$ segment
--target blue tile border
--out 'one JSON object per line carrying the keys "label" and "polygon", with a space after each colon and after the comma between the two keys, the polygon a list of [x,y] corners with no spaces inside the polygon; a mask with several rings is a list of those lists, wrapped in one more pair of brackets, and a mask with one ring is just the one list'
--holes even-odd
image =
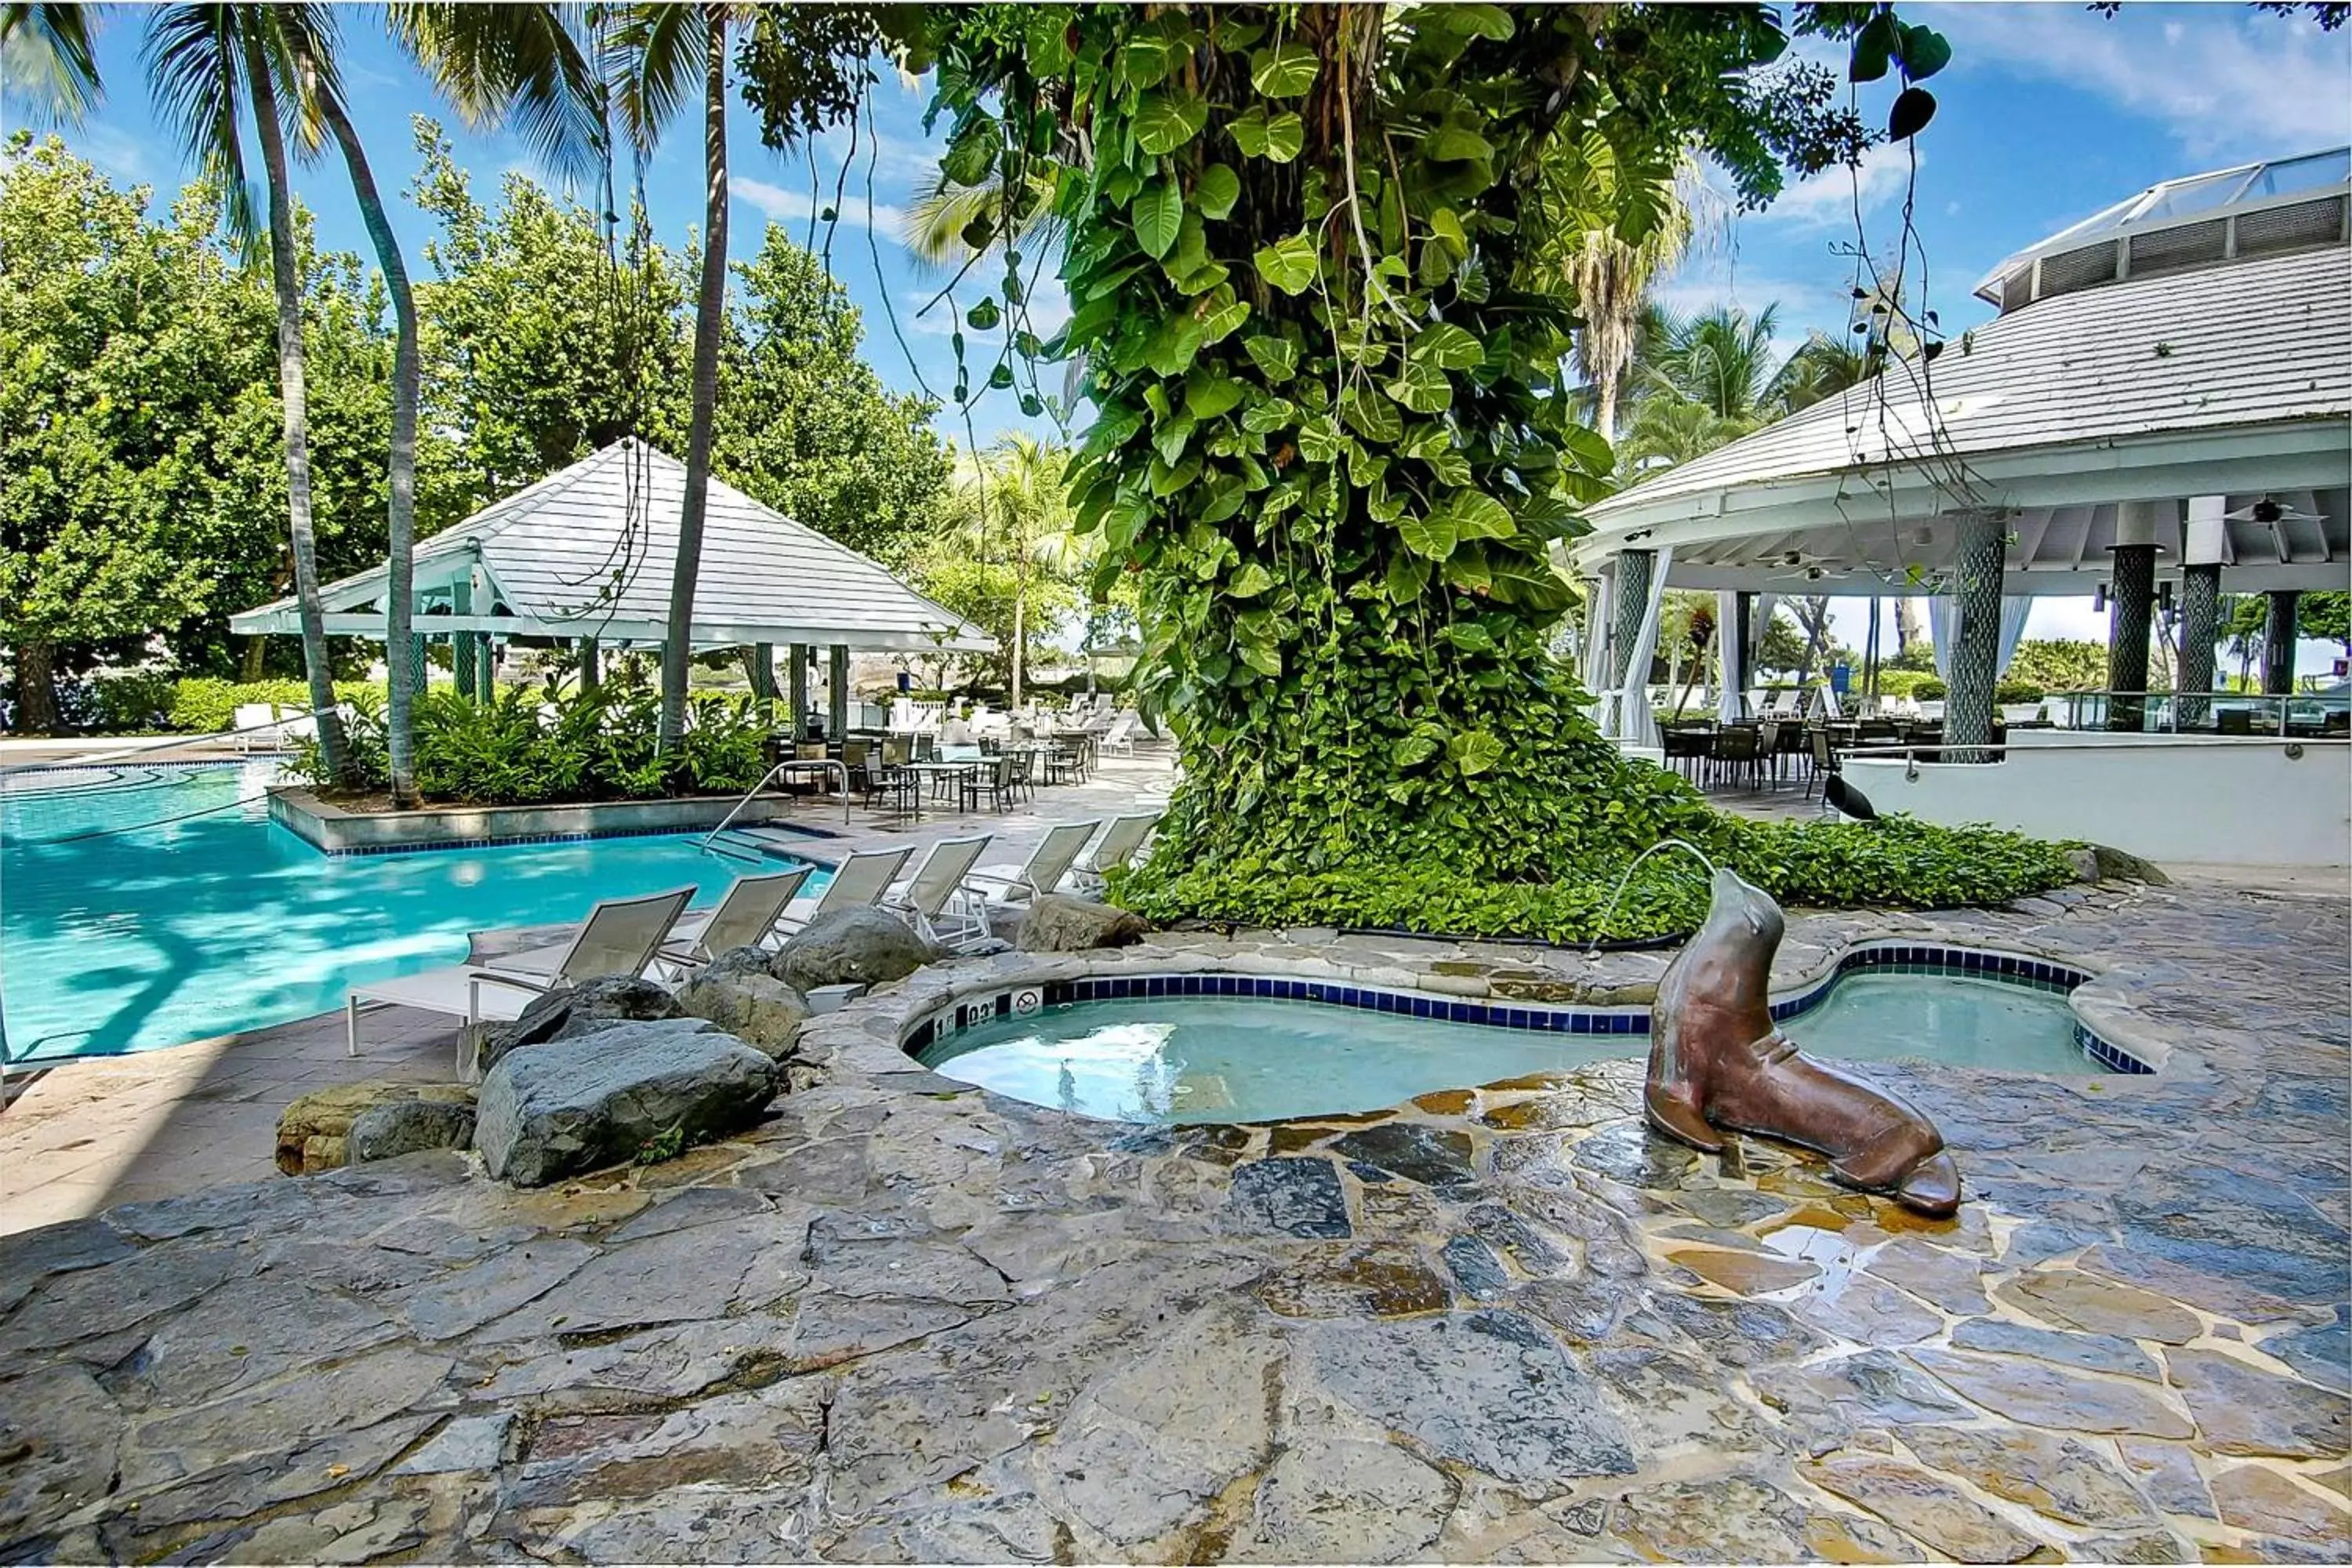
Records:
{"label": "blue tile border", "polygon": [[[1484,1026],[1591,1036],[1647,1037],[1649,1008],[1576,1008],[1377,989],[1342,982],[1221,972],[1100,976],[1014,985],[1009,992],[969,997],[939,1009],[915,1025],[901,1043],[910,1052],[924,1050],[956,1031],[998,1016],[1079,1003],[1202,995],[1306,1002]],[[1821,1004],[1844,974],[1865,972],[1974,976],[2063,995],[2092,978],[2087,971],[2045,959],[1935,943],[1876,941],[1845,950],[1827,974],[1799,994],[1770,1005],[1775,1022],[1796,1016]],[[2090,1061],[2110,1073],[2153,1075],[2154,1066],[2098,1036],[2078,1020],[2074,1025],[2074,1042]],[[1029,1005],[1016,1008],[1015,996],[1028,996]]]}
{"label": "blue tile border", "polygon": [[[577,832],[454,838],[376,846],[355,846],[329,849],[312,847],[328,858],[421,853],[534,844],[575,843],[644,837],[705,837],[709,830],[681,829],[675,826],[617,827],[599,832]],[[762,844],[754,847],[762,858],[784,862],[807,864],[824,870],[835,869],[835,861]]]}

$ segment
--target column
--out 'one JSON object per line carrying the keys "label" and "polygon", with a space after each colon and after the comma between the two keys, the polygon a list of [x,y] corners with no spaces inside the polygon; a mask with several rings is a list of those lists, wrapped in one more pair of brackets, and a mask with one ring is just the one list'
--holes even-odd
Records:
{"label": "column", "polygon": [[849,692],[848,689],[849,648],[843,645],[834,645],[829,649],[828,689],[828,741],[836,743],[846,735],[849,717]]}
{"label": "column", "polygon": [[2291,694],[2294,689],[2296,638],[2295,625],[2299,591],[2273,591],[2264,595],[2267,602],[2263,666],[2263,689],[2266,695],[2280,696]]}
{"label": "column", "polygon": [[2221,630],[2221,572],[2230,554],[2225,496],[2190,497],[2186,505],[2180,609],[2180,668],[2177,685],[2176,730],[2204,730],[2211,721],[2210,701],[2197,693],[2210,692],[2216,686],[2213,649]]}
{"label": "column", "polygon": [[428,639],[423,635],[411,635],[407,653],[410,665],[412,700],[421,700],[427,690],[428,665],[426,654]]}
{"label": "column", "polygon": [[1756,594],[1743,590],[1734,593],[1735,614],[1731,628],[1717,627],[1718,638],[1729,632],[1731,640],[1726,645],[1727,676],[1733,695],[1733,705],[1729,710],[1741,719],[1752,718],[1748,695],[1752,680],[1749,653],[1754,642],[1752,629]]}
{"label": "column", "polygon": [[601,680],[599,640],[592,637],[578,639],[578,671],[580,689],[583,693],[597,689]]}
{"label": "column", "polygon": [[1991,740],[2007,532],[2000,521],[1979,514],[1966,514],[1959,519],[1954,568],[1953,595],[1958,612],[1949,664],[1944,726],[1947,761],[1974,762],[1990,759],[1979,750]]}
{"label": "column", "polygon": [[1631,715],[1617,696],[1624,688],[1648,602],[1655,552],[1644,550],[1626,550],[1617,554],[1612,599],[1613,617],[1608,651],[1609,690],[1601,694],[1602,733],[1614,738],[1631,733]]}
{"label": "column", "polygon": [[481,698],[487,701],[494,693],[495,653],[490,634],[478,633],[472,636],[478,671],[477,679],[478,689]]}
{"label": "column", "polygon": [[[462,699],[470,700],[476,699],[478,667],[472,649],[473,633],[453,631],[449,636],[449,646],[456,693]],[[456,614],[462,616],[471,614],[472,594],[470,577],[462,577],[452,585],[452,606]]]}
{"label": "column", "polygon": [[752,691],[762,723],[772,727],[775,689],[772,643],[753,644],[751,672]]}
{"label": "column", "polygon": [[791,729],[796,741],[805,739],[808,708],[808,678],[810,651],[808,645],[795,643],[788,645],[787,655]]}
{"label": "column", "polygon": [[2110,604],[2110,632],[2106,681],[2109,689],[2108,729],[2137,733],[2144,728],[2146,700],[2148,674],[2150,623],[2153,610],[2156,545],[2135,543],[2115,546]]}

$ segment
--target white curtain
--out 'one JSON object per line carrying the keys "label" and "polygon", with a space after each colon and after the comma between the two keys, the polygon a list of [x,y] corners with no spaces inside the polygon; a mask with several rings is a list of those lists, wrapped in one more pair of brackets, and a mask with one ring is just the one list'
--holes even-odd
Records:
{"label": "white curtain", "polygon": [[1613,618],[1615,568],[1613,561],[1603,563],[1593,581],[1587,603],[1586,626],[1582,648],[1582,674],[1584,689],[1595,698],[1590,712],[1596,722],[1601,722],[1608,705],[1608,647]]}
{"label": "white curtain", "polygon": [[[1929,620],[1935,668],[1938,677],[1948,680],[1951,651],[1958,637],[1958,602],[1956,595],[1937,595],[1929,601]],[[2030,595],[2004,595],[2001,601],[1995,673],[1997,678],[2010,668],[2032,604]]]}
{"label": "white curtain", "polygon": [[1655,654],[1658,627],[1672,556],[1671,545],[1657,551],[1647,599],[1618,700],[1616,737],[1635,746],[1656,747],[1662,743],[1648,696],[1650,668]]}
{"label": "white curtain", "polygon": [[[1737,623],[1737,591],[1718,590],[1717,594],[1717,636],[1718,689],[1717,706],[1718,721],[1729,723],[1753,717],[1746,689],[1738,685],[1727,657]],[[1755,596],[1751,608],[1745,668],[1750,686],[1754,682],[1757,662],[1766,633],[1780,595],[1761,592]]]}

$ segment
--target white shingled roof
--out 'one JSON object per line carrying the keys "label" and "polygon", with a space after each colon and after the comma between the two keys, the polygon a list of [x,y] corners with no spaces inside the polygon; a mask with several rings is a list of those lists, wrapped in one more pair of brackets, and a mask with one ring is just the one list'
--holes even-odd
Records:
{"label": "white shingled roof", "polygon": [[[2352,475],[2352,250],[2337,246],[2128,281],[2043,300],[1976,328],[1933,362],[1930,390],[1915,366],[1897,365],[1883,389],[1854,388],[1589,508],[1592,533],[1571,551],[1582,571],[1622,549],[1674,545],[1673,584],[1807,592],[1903,592],[1886,581],[1948,562],[1958,474],[1972,500],[2014,521],[2009,593],[2089,593],[2088,576],[2104,576],[2116,503],[2217,495],[2289,501],[2289,524],[2236,542],[2231,591],[2346,585],[2346,487]],[[1855,581],[1805,576],[1851,568]]]}
{"label": "white shingled roof", "polygon": [[[686,479],[681,462],[629,437],[519,491],[416,546],[416,629],[421,632],[464,630],[656,643],[663,639]],[[698,647],[797,643],[884,650],[992,651],[993,640],[864,557],[714,479],[709,486],[692,635]],[[330,632],[380,636],[387,570],[378,566],[322,589]],[[295,603],[288,598],[231,617],[232,629],[241,634],[296,632]]]}

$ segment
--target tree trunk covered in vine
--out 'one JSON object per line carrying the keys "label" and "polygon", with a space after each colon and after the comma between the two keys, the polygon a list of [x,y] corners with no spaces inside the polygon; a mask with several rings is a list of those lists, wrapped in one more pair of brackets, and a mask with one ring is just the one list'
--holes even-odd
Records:
{"label": "tree trunk covered in vine", "polygon": [[[1564,369],[1578,321],[1558,245],[1592,222],[1588,170],[1599,162],[1665,178],[1695,139],[1729,158],[1768,195],[1779,173],[1738,72],[1780,51],[1777,22],[1754,8],[1468,5],[969,7],[939,37],[940,105],[956,121],[941,167],[961,186],[994,182],[1009,245],[1003,316],[1010,342],[1029,331],[1019,249],[1040,164],[1050,163],[1071,319],[1041,356],[1080,360],[1092,421],[1067,479],[1076,530],[1103,536],[1097,595],[1126,574],[1139,584],[1147,708],[1172,718],[1183,772],[1150,861],[1120,891],[1145,913],[1268,922],[1301,910],[1345,921],[1566,931],[1597,927],[1609,872],[1669,833],[1723,847],[1746,836],[1670,773],[1626,761],[1593,727],[1587,695],[1547,645],[1570,595],[1549,553],[1611,485],[1609,444],[1575,417]],[[1451,900],[1443,911],[1414,905],[1431,889]],[[1632,923],[1670,918],[1652,900]]]}

